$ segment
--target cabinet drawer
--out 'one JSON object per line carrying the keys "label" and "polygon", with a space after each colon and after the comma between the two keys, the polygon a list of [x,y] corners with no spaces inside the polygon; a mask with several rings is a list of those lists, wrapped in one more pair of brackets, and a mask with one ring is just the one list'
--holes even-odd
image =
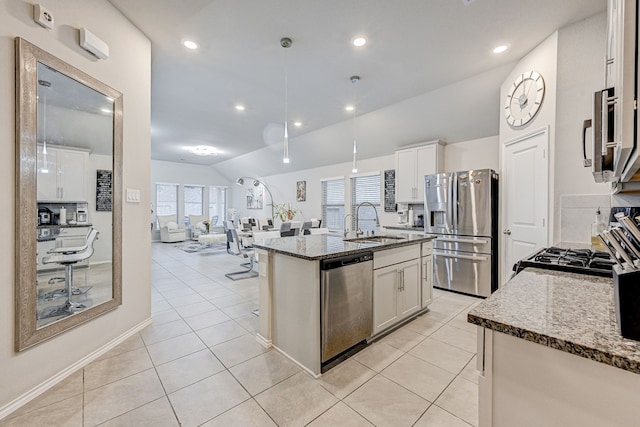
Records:
{"label": "cabinet drawer", "polygon": [[422,256],[424,256],[431,255],[433,251],[433,244],[430,240],[430,242],[426,242],[422,243],[421,248],[421,252]]}
{"label": "cabinet drawer", "polygon": [[418,258],[420,257],[420,247],[419,243],[414,245],[391,249],[378,252],[374,252],[374,269],[376,269],[406,261]]}

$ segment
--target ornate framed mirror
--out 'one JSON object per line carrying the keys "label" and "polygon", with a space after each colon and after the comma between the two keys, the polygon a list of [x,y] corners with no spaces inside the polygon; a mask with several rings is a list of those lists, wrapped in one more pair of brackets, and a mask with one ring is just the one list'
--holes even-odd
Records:
{"label": "ornate framed mirror", "polygon": [[16,351],[21,351],[116,308],[122,301],[121,267],[122,163],[122,94],[112,88],[21,38],[16,38],[16,289]]}

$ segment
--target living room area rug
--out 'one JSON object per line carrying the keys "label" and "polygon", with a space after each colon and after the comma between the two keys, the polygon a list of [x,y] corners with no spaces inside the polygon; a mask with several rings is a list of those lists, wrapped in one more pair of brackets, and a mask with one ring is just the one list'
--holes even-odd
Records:
{"label": "living room area rug", "polygon": [[182,250],[188,253],[204,253],[211,254],[222,253],[226,253],[227,246],[226,243],[222,243],[208,244],[207,245],[201,244],[196,241],[187,241],[174,244],[174,247]]}

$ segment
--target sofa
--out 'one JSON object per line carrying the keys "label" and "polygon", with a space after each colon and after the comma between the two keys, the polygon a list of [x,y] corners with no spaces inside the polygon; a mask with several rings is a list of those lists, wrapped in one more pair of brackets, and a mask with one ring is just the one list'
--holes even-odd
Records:
{"label": "sofa", "polygon": [[183,242],[186,238],[185,228],[180,226],[177,222],[177,215],[173,214],[174,215],[159,215],[157,216],[160,229],[160,237],[162,242],[170,243],[173,242]]}

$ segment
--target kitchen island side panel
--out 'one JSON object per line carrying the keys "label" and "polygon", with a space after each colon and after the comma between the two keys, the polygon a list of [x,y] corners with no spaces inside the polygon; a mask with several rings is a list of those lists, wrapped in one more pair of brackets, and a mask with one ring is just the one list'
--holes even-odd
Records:
{"label": "kitchen island side panel", "polygon": [[485,374],[490,375],[491,386],[480,390],[480,405],[490,405],[489,417],[481,420],[480,427],[531,426],[562,426],[577,425],[587,427],[638,425],[640,417],[640,378],[638,374],[514,337],[503,333],[487,330],[493,337],[492,343],[485,341],[485,345],[491,345],[490,360],[484,361],[492,366]]}
{"label": "kitchen island side panel", "polygon": [[310,261],[273,252],[273,266],[272,339],[275,347],[315,375],[321,375],[320,349],[320,276],[319,261]]}

